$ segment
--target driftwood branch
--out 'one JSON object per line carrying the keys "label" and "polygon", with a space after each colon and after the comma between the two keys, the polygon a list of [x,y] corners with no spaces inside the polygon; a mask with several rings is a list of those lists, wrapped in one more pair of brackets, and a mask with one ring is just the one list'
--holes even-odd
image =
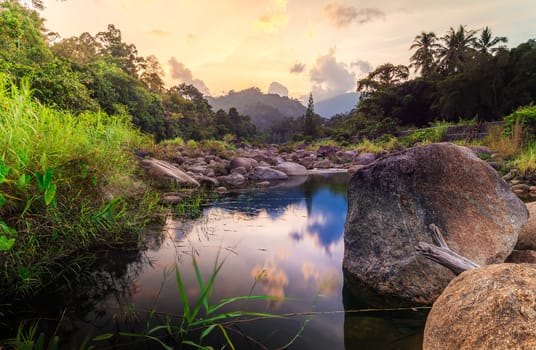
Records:
{"label": "driftwood branch", "polygon": [[449,248],[439,228],[435,225],[431,223],[430,228],[432,231],[432,237],[436,245],[434,245],[424,242],[419,242],[416,248],[418,254],[423,256],[430,260],[440,264],[448,268],[457,275],[467,270],[478,268],[481,266],[467,258],[460,255]]}

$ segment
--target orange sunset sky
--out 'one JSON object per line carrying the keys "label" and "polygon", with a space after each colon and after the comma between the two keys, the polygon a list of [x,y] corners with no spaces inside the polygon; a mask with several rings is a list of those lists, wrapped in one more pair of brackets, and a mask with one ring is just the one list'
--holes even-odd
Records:
{"label": "orange sunset sky", "polygon": [[266,91],[271,82],[278,82],[287,88],[291,97],[301,98],[313,90],[316,101],[355,89],[356,80],[365,76],[373,68],[383,63],[409,64],[411,41],[422,31],[432,31],[442,37],[450,27],[466,25],[468,29],[479,29],[488,25],[495,35],[508,37],[510,48],[536,36],[536,0],[453,0],[447,1],[425,0],[385,0],[367,1],[345,0],[69,0],[63,1],[45,0],[46,9],[40,13],[46,20],[47,29],[57,32],[64,38],[87,32],[93,34],[106,30],[107,24],[113,24],[121,30],[124,42],[135,43],[141,56],[156,55],[166,72],[165,80],[169,86],[183,82],[193,84],[206,94],[217,95],[254,86]]}

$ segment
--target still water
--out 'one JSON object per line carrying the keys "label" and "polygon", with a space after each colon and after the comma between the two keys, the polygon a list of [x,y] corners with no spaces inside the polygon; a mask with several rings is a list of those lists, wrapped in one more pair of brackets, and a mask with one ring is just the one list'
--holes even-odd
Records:
{"label": "still water", "polygon": [[[421,349],[425,314],[413,311],[386,311],[352,312],[367,307],[363,302],[355,300],[345,293],[342,270],[344,222],[347,210],[347,174],[318,174],[293,179],[268,189],[227,195],[204,209],[201,217],[194,220],[177,220],[169,218],[163,228],[147,235],[148,249],[143,252],[136,251],[107,255],[102,259],[107,266],[93,276],[93,284],[56,302],[65,305],[62,317],[69,321],[62,322],[60,333],[73,346],[104,333],[135,332],[176,319],[183,311],[174,268],[179,268],[191,304],[201,296],[192,262],[194,256],[204,281],[208,280],[217,262],[223,262],[215,283],[212,301],[244,295],[270,295],[278,298],[267,300],[242,301],[221,310],[228,312],[239,309],[288,316],[283,318],[244,322],[228,329],[238,349],[258,349],[257,342],[268,348],[281,348],[293,339],[290,349]],[[97,348],[113,348],[137,338],[115,337],[95,343]],[[146,344],[129,344],[129,348],[160,348],[157,342]],[[213,339],[218,349],[225,341],[220,336]],[[246,333],[250,339],[239,334]]]}

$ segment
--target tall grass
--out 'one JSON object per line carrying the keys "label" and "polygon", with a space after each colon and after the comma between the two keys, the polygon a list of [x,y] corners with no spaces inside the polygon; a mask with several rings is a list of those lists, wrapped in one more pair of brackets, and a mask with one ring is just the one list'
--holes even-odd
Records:
{"label": "tall grass", "polygon": [[143,141],[143,137],[132,128],[127,116],[109,116],[103,113],[86,113],[79,115],[59,111],[37,103],[33,98],[27,81],[23,81],[19,87],[0,77],[0,270],[0,294],[5,287],[24,295],[42,284],[50,264],[80,248],[88,247],[97,241],[108,239],[116,233],[123,214],[124,202],[119,198],[104,200],[104,190],[135,171],[130,149]]}

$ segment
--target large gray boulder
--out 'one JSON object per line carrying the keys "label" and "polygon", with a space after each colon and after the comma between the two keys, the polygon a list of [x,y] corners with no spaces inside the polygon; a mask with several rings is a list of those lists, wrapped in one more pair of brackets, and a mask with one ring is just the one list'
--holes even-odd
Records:
{"label": "large gray boulder", "polygon": [[434,304],[427,318],[424,334],[423,350],[485,350],[536,349],[536,264],[496,264],[464,272],[451,282]]}
{"label": "large gray boulder", "polygon": [[308,172],[306,168],[302,165],[297,163],[291,162],[283,162],[274,167],[274,168],[284,173],[289,176],[303,176],[308,174]]}
{"label": "large gray boulder", "polygon": [[249,173],[248,178],[251,180],[259,181],[280,180],[287,180],[288,176],[284,173],[278,170],[268,167],[264,167],[260,166],[255,168]]}
{"label": "large gray boulder", "polygon": [[343,264],[346,282],[354,294],[371,293],[391,302],[413,304],[432,304],[455,275],[446,268],[417,255],[415,247],[419,241],[433,243],[429,227],[432,223],[441,228],[449,248],[481,265],[503,262],[515,246],[520,228],[527,219],[527,208],[511,191],[509,187],[488,164],[478,158],[469,149],[448,143],[441,143],[408,149],[385,157],[359,170],[351,177],[349,185],[349,205],[344,237],[345,249]]}

